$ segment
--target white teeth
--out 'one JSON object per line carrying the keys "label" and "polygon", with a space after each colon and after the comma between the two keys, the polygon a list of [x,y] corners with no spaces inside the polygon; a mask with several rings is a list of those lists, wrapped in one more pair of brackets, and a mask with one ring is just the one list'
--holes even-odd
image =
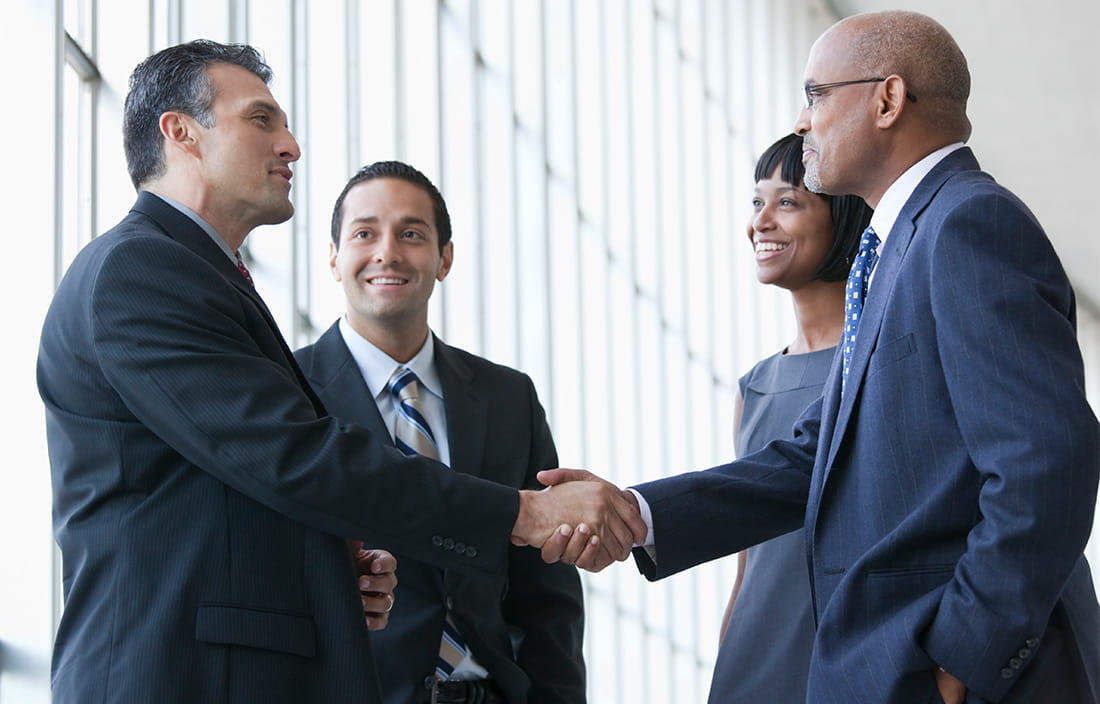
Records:
{"label": "white teeth", "polygon": [[763,252],[780,251],[786,248],[786,244],[771,242],[757,242],[755,249],[756,252]]}
{"label": "white teeth", "polygon": [[404,279],[392,278],[381,277],[377,277],[369,280],[370,283],[382,285],[387,284],[403,284],[406,282]]}

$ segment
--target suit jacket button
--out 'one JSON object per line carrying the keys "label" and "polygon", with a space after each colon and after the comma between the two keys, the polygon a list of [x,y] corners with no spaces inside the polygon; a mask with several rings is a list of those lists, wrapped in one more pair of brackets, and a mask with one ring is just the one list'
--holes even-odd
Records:
{"label": "suit jacket button", "polygon": [[1030,649],[1025,648],[1019,650],[1018,653],[1019,658],[1026,659],[1030,657],[1031,653]]}
{"label": "suit jacket button", "polygon": [[1015,671],[1007,667],[1002,669],[1000,674],[1003,679],[1011,679],[1015,675]]}
{"label": "suit jacket button", "polygon": [[1009,662],[1010,667],[1018,670],[1022,665],[1022,660],[1018,658],[1011,658]]}
{"label": "suit jacket button", "polygon": [[466,548],[465,544],[461,542],[455,542],[455,551],[460,555],[464,555]]}
{"label": "suit jacket button", "polygon": [[1039,645],[1039,638],[1028,638],[1026,641],[1027,648],[1034,649]]}
{"label": "suit jacket button", "polygon": [[431,690],[436,682],[436,677],[433,675],[429,675],[424,678],[423,685],[426,690]]}
{"label": "suit jacket button", "polygon": [[443,544],[443,540],[441,536],[435,535],[437,536],[432,536],[431,540],[434,547],[441,547]]}
{"label": "suit jacket button", "polygon": [[443,547],[448,550],[453,550],[455,546],[454,540],[450,538],[443,539]]}
{"label": "suit jacket button", "polygon": [[466,551],[466,555],[471,558],[476,557],[478,553],[477,549],[473,546],[467,546]]}

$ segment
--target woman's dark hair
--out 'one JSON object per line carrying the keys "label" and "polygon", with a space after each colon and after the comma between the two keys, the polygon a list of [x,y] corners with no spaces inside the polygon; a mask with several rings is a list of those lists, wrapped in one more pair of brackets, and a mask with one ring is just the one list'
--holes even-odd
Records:
{"label": "woman's dark hair", "polygon": [[[831,217],[834,227],[834,241],[814,278],[830,282],[846,279],[857,251],[862,234],[868,225],[873,212],[859,196],[834,196],[814,194],[829,203]],[[803,186],[804,168],[802,157],[803,138],[796,134],[789,134],[768,147],[757,161],[754,177],[758,181],[770,178],[778,167],[780,177],[784,182],[797,186]]]}

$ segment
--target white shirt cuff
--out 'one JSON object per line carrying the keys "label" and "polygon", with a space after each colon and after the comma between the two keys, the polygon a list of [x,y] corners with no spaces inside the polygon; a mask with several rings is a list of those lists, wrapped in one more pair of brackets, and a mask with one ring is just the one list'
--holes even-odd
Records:
{"label": "white shirt cuff", "polygon": [[641,494],[633,488],[627,487],[626,490],[631,492],[636,498],[638,502],[640,515],[647,528],[647,533],[644,543],[640,545],[636,544],[633,547],[640,547],[655,546],[655,541],[652,514],[649,504]]}

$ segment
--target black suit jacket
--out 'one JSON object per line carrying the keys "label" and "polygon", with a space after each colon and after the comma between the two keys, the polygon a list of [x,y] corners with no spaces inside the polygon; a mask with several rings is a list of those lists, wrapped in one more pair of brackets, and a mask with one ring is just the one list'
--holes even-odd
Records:
{"label": "black suit jacket", "polygon": [[[388,628],[373,635],[386,702],[420,702],[424,696],[423,680],[433,674],[446,607],[450,603],[456,624],[476,657],[512,702],[577,704],[585,701],[585,671],[582,652],[583,606],[581,584],[575,567],[544,564],[536,549],[511,547],[506,571],[489,577],[438,568],[383,542],[377,546],[396,549],[399,586]],[[442,384],[452,469],[516,488],[537,488],[536,472],[559,464],[552,438],[532,382],[527,376],[435,340],[435,361]],[[336,323],[316,343],[295,352],[304,372],[330,411],[343,421],[357,423],[384,437],[389,434],[361,374],[342,337]],[[522,636],[518,650],[513,649],[511,634]],[[471,504],[470,512],[482,511],[481,505]]]}
{"label": "black suit jacket", "polygon": [[[345,536],[366,536],[424,561],[493,574],[504,568],[518,503],[515,490],[441,469],[437,462],[401,456],[384,436],[329,418],[305,380],[264,304],[217,245],[194,222],[157,197],[143,192],[123,222],[85,247],[65,274],[44,322],[37,377],[45,405],[53,487],[55,535],[62,552],[65,606],[53,653],[54,702],[320,702],[377,703],[382,701]],[[442,547],[444,536],[477,548],[460,553]]]}

